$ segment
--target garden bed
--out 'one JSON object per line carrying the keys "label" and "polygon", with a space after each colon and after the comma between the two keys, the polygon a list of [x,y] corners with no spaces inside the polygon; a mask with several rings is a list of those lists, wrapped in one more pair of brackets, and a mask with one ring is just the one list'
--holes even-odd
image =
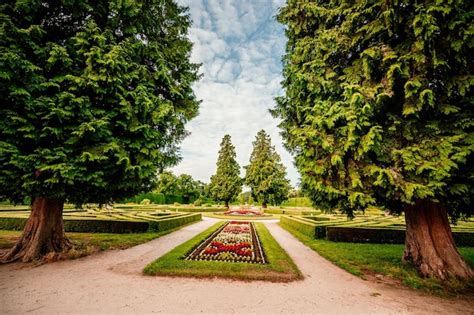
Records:
{"label": "garden bed", "polygon": [[253,223],[247,222],[242,222],[232,221],[225,224],[212,234],[193,250],[183,258],[189,260],[196,260],[238,262],[266,264],[266,261],[264,253]]}
{"label": "garden bed", "polygon": [[[263,224],[259,223],[252,223],[255,235],[254,241],[261,241],[257,243],[251,243],[251,248],[255,250],[261,250],[261,261],[257,262],[258,254],[254,254],[254,259],[232,259],[233,254],[228,255],[227,259],[221,259],[218,254],[218,246],[212,246],[212,242],[219,239],[219,234],[232,224],[220,222],[174,249],[145,267],[144,273],[150,275],[182,277],[209,278],[218,277],[239,280],[263,280],[275,282],[287,282],[302,279],[301,273],[288,255],[275,240]],[[207,249],[211,249],[206,256],[195,259]],[[257,249],[259,243],[262,249]],[[249,233],[253,233],[251,227]]]}

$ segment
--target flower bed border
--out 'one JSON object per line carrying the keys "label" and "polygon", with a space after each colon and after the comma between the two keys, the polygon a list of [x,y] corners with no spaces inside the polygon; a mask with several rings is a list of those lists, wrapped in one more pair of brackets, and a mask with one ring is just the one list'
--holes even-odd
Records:
{"label": "flower bed border", "polygon": [[[184,256],[183,259],[197,261],[201,260],[210,261],[215,261],[236,263],[238,262],[242,263],[257,264],[268,264],[268,260],[266,256],[255,228],[254,223],[250,222],[237,222],[229,221],[223,225],[214,232],[213,233]],[[248,223],[250,227],[250,231],[255,257],[254,259],[246,261],[235,261],[229,260],[213,259],[211,256],[207,259],[199,256],[202,251],[213,241],[216,236],[230,224],[241,224],[243,223]],[[257,261],[257,258],[260,258],[260,261]]]}

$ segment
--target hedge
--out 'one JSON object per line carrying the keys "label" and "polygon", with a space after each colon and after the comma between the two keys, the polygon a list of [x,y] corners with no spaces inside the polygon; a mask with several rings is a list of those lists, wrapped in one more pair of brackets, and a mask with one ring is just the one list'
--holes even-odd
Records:
{"label": "hedge", "polygon": [[[353,227],[327,226],[326,231],[327,239],[331,241],[340,242],[371,243],[394,244],[403,244],[405,241],[405,230],[403,229],[381,228]],[[470,232],[460,232],[454,231],[453,236],[455,241],[458,246],[474,246],[474,233]]]}
{"label": "hedge", "polygon": [[137,195],[134,197],[127,199],[123,201],[124,203],[133,202],[133,203],[140,204],[142,200],[147,199],[148,199],[154,204],[169,204],[178,203],[182,204],[185,203],[184,197],[180,195],[167,195],[160,193],[155,193],[149,192],[151,193],[145,193]]}
{"label": "hedge", "polygon": [[[64,220],[64,228],[66,232],[108,233],[140,233],[150,231],[166,231],[192,222],[201,221],[201,214],[197,213],[195,214],[184,215],[155,221],[130,221],[108,220],[84,219]],[[27,220],[27,218],[0,218],[0,230],[23,230]]]}
{"label": "hedge", "polygon": [[315,213],[317,211],[315,210],[303,210],[283,209],[266,209],[265,208],[264,213],[274,214],[278,214],[297,215],[310,215]]}
{"label": "hedge", "polygon": [[[64,229],[68,232],[80,232],[103,233],[133,233],[146,232],[148,229],[148,223],[143,221],[128,221],[108,220],[86,219],[80,219],[76,220],[64,220]],[[28,218],[0,218],[0,229],[5,230],[23,230]]]}
{"label": "hedge", "polygon": [[303,234],[312,238],[316,238],[316,224],[311,223],[307,222],[291,217],[286,216],[282,216],[280,219],[280,224],[285,227],[296,230],[297,231]]}
{"label": "hedge", "polygon": [[199,213],[192,213],[194,214],[190,214],[177,217],[163,219],[163,220],[156,221],[152,221],[148,222],[149,226],[149,231],[164,231],[172,229],[183,225],[202,220],[202,215]]}
{"label": "hedge", "polygon": [[[288,216],[282,216],[279,223],[286,228],[297,231],[312,238],[319,239],[327,239],[331,241],[340,242],[376,243],[399,244],[403,244],[405,240],[405,230],[399,227],[387,228],[371,227],[335,226],[340,222],[332,221],[310,222],[310,219],[299,218]],[[474,246],[474,232],[453,231],[453,236],[455,241],[458,246]]]}

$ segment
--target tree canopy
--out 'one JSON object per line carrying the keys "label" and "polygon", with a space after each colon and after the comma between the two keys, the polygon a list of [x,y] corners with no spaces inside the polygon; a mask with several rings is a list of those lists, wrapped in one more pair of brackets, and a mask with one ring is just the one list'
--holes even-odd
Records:
{"label": "tree canopy", "polygon": [[246,167],[245,184],[251,188],[253,198],[262,203],[265,208],[268,202],[276,205],[287,199],[288,193],[291,187],[287,178],[286,180],[286,169],[281,162],[281,159],[271,142],[270,136],[263,130],[257,133],[256,139],[253,143],[253,150],[249,162],[251,163]]}
{"label": "tree canopy", "polygon": [[210,188],[210,192],[213,199],[225,202],[227,207],[229,202],[237,197],[242,192],[242,180],[240,176],[240,167],[236,160],[236,153],[235,148],[231,142],[231,138],[230,135],[225,135],[222,140],[218,156],[216,174],[211,177]]}
{"label": "tree canopy", "polygon": [[199,104],[190,86],[199,78],[197,65],[189,61],[192,45],[187,36],[190,20],[187,9],[170,0],[160,1],[75,1],[3,1],[0,7],[0,68],[0,93],[2,99],[0,129],[0,198],[20,202],[26,197],[45,196],[76,203],[91,202],[105,202],[151,188],[157,170],[175,164],[179,159],[178,145],[186,134],[185,123],[197,115]]}
{"label": "tree canopy", "polygon": [[469,53],[474,46],[472,26],[472,5],[464,1],[397,1],[390,3],[383,1],[372,1],[354,4],[339,1],[315,2],[288,1],[278,14],[278,20],[285,25],[288,41],[284,64],[284,96],[278,98],[273,114],[282,119],[281,127],[287,147],[295,154],[296,165],[302,176],[302,185],[317,206],[326,209],[340,208],[352,216],[353,210],[362,210],[371,205],[381,205],[394,212],[400,212],[405,204],[427,199],[443,203],[454,217],[472,213],[474,166],[472,153],[474,149],[472,85],[474,81],[472,75],[473,63]]}

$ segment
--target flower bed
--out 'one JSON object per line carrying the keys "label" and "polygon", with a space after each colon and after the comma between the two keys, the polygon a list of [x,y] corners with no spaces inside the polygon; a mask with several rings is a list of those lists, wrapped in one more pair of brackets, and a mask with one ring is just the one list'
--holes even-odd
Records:
{"label": "flower bed", "polygon": [[267,263],[265,256],[253,223],[247,222],[240,222],[232,221],[227,223],[213,233],[192,251],[183,258],[189,260],[223,261],[230,262],[239,262],[263,264]]}
{"label": "flower bed", "polygon": [[222,213],[225,215],[233,215],[252,216],[262,216],[263,214],[263,213],[257,210],[244,209],[240,209],[236,210],[237,209],[232,209]]}

